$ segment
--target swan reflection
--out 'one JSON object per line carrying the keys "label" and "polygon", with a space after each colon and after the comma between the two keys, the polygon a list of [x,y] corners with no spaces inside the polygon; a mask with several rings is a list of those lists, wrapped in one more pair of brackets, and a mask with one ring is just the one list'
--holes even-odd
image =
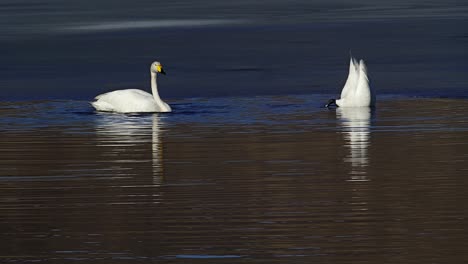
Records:
{"label": "swan reflection", "polygon": [[[105,113],[99,116],[96,121],[97,125],[96,132],[99,138],[99,145],[106,147],[102,155],[105,156],[105,160],[116,164],[112,166],[116,173],[123,175],[134,175],[146,174],[149,168],[152,178],[152,185],[160,185],[163,178],[163,151],[161,137],[161,128],[162,124],[161,117],[157,114],[143,116],[139,115],[132,116],[126,115]],[[151,166],[145,166],[149,161]]]}
{"label": "swan reflection", "polygon": [[350,174],[351,176],[351,181],[367,181],[366,172],[366,168],[369,163],[368,151],[370,135],[370,130],[371,108],[367,107],[353,107],[347,108],[341,107],[336,109],[337,116],[341,122],[342,130],[346,144],[345,146],[349,148],[350,152],[345,158],[344,162],[351,163],[352,169]]}
{"label": "swan reflection", "polygon": [[163,151],[161,137],[161,133],[160,128],[162,123],[158,114],[153,114],[152,119],[152,164],[153,180],[153,184],[157,184],[160,185],[163,178]]}

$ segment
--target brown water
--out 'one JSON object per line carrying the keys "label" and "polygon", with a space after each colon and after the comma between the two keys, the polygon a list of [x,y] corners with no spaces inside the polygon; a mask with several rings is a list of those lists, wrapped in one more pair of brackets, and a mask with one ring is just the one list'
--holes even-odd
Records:
{"label": "brown water", "polygon": [[0,103],[0,263],[348,263],[466,263],[468,243],[466,230],[468,213],[468,100],[391,97],[381,98],[376,111],[319,108],[319,102],[326,102],[327,96],[286,96],[280,97],[189,99],[173,102],[174,114],[126,115],[94,113],[86,102],[74,101]]}

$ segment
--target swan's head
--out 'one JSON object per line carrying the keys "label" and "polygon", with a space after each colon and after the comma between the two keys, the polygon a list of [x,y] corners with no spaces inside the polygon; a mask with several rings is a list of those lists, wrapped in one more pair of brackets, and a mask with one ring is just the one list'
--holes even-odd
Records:
{"label": "swan's head", "polygon": [[156,61],[151,64],[150,71],[153,73],[157,73],[166,74],[166,73],[163,68],[160,62]]}
{"label": "swan's head", "polygon": [[334,105],[335,106],[339,106],[336,104],[336,100],[334,99],[330,99],[326,105],[324,106],[328,108],[329,107]]}

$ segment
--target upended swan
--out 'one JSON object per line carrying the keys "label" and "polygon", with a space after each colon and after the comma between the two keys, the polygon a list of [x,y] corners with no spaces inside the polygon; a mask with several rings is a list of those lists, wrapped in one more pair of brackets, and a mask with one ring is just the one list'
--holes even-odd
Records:
{"label": "upended swan", "polygon": [[376,101],[376,97],[373,91],[370,87],[367,72],[367,68],[363,60],[359,60],[359,64],[356,59],[351,56],[350,61],[348,78],[343,88],[339,99],[330,99],[326,105],[327,108],[331,105],[335,105],[341,107],[371,107],[375,106]]}
{"label": "upended swan", "polygon": [[161,99],[158,92],[156,78],[157,80],[157,73],[166,74],[160,62],[156,61],[151,64],[150,70],[151,76],[151,84],[152,94],[146,92],[138,89],[130,89],[118,90],[102,94],[95,97],[95,101],[91,103],[94,108],[99,111],[125,113],[155,112],[171,112],[171,107],[163,101]]}

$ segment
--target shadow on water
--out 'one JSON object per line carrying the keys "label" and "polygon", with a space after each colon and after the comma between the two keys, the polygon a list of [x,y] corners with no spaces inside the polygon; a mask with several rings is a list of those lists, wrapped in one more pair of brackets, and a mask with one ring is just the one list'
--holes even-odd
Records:
{"label": "shadow on water", "polygon": [[177,103],[171,104],[174,113],[176,113],[180,115],[193,115],[214,114],[225,114],[229,113],[229,105],[209,105],[193,102],[191,103]]}

